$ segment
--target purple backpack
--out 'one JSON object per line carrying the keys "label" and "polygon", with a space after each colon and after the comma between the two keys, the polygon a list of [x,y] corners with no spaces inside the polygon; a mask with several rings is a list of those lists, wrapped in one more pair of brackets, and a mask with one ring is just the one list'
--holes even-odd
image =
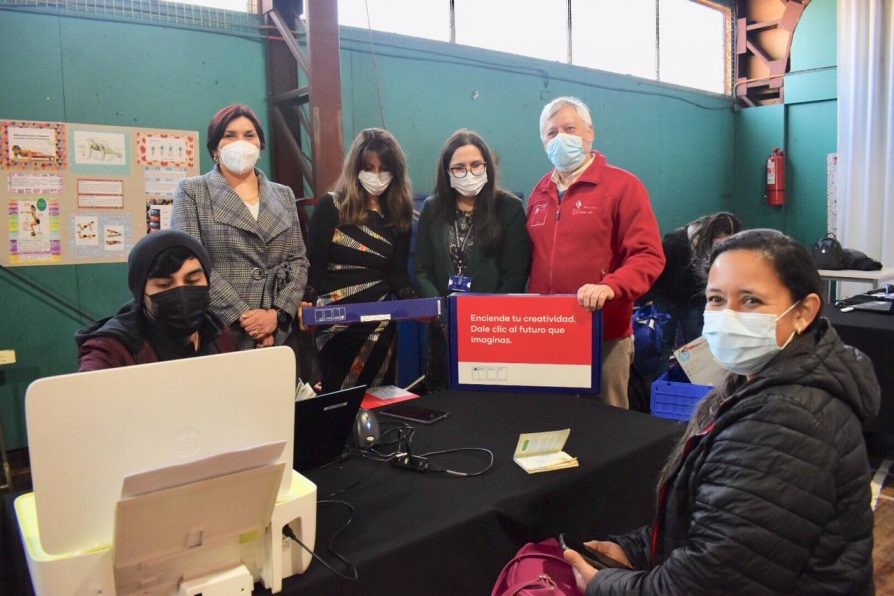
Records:
{"label": "purple backpack", "polygon": [[576,584],[571,565],[563,557],[563,550],[555,539],[549,539],[538,543],[528,543],[519,550],[515,557],[505,565],[496,582],[492,591],[492,596],[535,596],[539,595],[562,596],[582,596]]}

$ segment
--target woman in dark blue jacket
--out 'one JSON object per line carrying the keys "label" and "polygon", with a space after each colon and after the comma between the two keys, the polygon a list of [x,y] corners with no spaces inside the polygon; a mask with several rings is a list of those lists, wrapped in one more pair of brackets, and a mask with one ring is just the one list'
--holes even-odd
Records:
{"label": "woman in dark blue jacket", "polygon": [[750,230],[731,236],[714,250],[707,282],[704,335],[714,356],[731,372],[724,383],[703,400],[660,476],[655,524],[603,541],[589,542],[590,546],[633,568],[596,571],[571,550],[565,553],[588,596],[615,594],[773,594],[873,594],[872,565],[873,516],[870,505],[870,473],[862,430],[878,413],[880,393],[872,363],[856,349],[843,344],[827,320],[820,317],[822,284],[808,251],[791,239],[773,230]]}

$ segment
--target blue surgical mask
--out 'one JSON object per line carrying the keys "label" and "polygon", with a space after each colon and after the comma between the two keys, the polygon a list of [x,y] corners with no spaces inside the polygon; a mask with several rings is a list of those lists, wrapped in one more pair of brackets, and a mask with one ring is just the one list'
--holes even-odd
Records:
{"label": "blue surgical mask", "polygon": [[558,170],[562,172],[569,172],[575,170],[583,163],[587,156],[583,146],[583,139],[579,136],[563,133],[559,133],[546,145],[546,152],[549,159]]}
{"label": "blue surgical mask", "polygon": [[776,344],[776,323],[799,303],[795,302],[779,316],[768,313],[742,313],[728,309],[717,311],[705,310],[703,333],[711,352],[722,366],[732,372],[741,375],[750,375],[759,372],[770,360],[790,343],[798,332],[793,332],[782,347]]}

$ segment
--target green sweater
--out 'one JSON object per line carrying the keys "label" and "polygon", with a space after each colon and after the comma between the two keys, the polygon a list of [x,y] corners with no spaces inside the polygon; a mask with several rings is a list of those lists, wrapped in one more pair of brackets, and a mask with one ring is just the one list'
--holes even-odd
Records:
{"label": "green sweater", "polygon": [[[526,215],[521,200],[507,193],[497,192],[497,216],[502,234],[499,249],[495,255],[485,256],[476,242],[471,248],[470,260],[466,274],[472,277],[471,291],[478,293],[520,293],[525,292],[530,266],[530,244],[526,226]],[[449,223],[435,224],[435,197],[428,197],[424,203],[418,223],[414,259],[415,278],[417,290],[422,297],[447,296],[449,276],[456,273],[448,249]]]}

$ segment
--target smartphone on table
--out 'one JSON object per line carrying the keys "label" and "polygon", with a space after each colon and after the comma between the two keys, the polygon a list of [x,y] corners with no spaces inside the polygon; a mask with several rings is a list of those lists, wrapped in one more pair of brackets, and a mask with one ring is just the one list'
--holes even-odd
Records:
{"label": "smartphone on table", "polygon": [[587,546],[582,541],[563,533],[558,536],[559,545],[564,549],[570,549],[576,551],[589,564],[598,570],[609,568],[631,569],[629,566]]}
{"label": "smartphone on table", "polygon": [[382,415],[402,420],[426,424],[431,424],[448,416],[448,412],[440,410],[425,407],[409,403],[400,403],[379,408],[376,411]]}

